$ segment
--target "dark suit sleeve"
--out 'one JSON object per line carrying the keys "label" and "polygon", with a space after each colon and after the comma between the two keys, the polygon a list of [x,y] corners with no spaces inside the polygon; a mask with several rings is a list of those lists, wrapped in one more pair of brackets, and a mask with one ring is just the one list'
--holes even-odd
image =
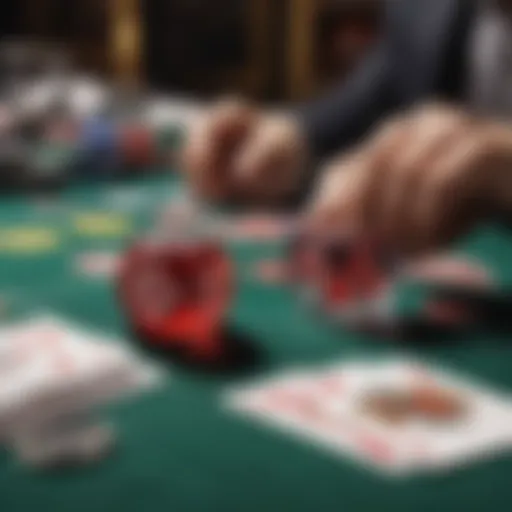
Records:
{"label": "dark suit sleeve", "polygon": [[394,58],[392,40],[395,27],[393,22],[395,13],[390,13],[385,38],[352,77],[346,82],[322,98],[306,106],[297,112],[302,123],[315,160],[323,158],[334,152],[345,148],[359,139],[371,126],[375,122],[388,113],[394,105],[392,87]]}

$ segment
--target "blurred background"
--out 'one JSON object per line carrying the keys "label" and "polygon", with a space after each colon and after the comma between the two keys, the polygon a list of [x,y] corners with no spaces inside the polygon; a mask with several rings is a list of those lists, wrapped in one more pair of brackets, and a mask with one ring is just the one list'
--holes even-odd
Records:
{"label": "blurred background", "polygon": [[0,19],[3,40],[31,41],[39,47],[51,48],[73,62],[74,67],[118,84],[205,99],[234,92],[262,100],[282,103],[302,100],[318,93],[332,82],[346,75],[366,53],[379,34],[384,0],[83,0],[3,0]]}

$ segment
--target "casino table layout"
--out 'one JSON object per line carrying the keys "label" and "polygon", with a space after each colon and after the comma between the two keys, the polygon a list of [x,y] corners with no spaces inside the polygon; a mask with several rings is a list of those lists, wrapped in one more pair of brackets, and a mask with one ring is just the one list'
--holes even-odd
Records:
{"label": "casino table layout", "polygon": [[[319,448],[294,435],[257,424],[226,409],[222,402],[223,393],[241,383],[299,365],[306,368],[320,363],[368,356],[385,357],[405,350],[512,392],[512,344],[505,333],[470,333],[459,339],[427,344],[408,343],[397,345],[377,337],[357,335],[333,326],[304,310],[288,287],[259,281],[252,270],[256,262],[283,251],[282,241],[265,243],[249,241],[231,243],[228,250],[236,262],[237,292],[227,320],[234,329],[250,339],[260,357],[257,364],[235,372],[206,372],[152,356],[166,369],[165,385],[146,394],[111,406],[105,413],[118,429],[118,449],[98,466],[43,472],[20,465],[7,451],[0,453],[0,512],[89,511],[129,512],[170,510],[177,511],[363,511],[500,510],[512,501],[512,458],[504,455],[442,474],[401,479],[387,477],[361,466],[349,459]],[[77,260],[86,251],[119,251],[129,239],[146,229],[158,207],[179,195],[182,185],[172,176],[113,184],[88,184],[69,188],[57,198],[10,197],[0,200],[0,311],[4,322],[43,310],[117,336],[135,346],[118,306],[112,281],[81,272]],[[504,286],[512,280],[512,237],[501,226],[484,226],[459,244],[462,250],[480,257],[494,268]]]}

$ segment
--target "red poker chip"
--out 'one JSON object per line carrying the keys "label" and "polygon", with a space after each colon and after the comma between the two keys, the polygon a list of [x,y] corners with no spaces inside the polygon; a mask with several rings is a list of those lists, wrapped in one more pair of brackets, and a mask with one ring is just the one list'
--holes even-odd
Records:
{"label": "red poker chip", "polygon": [[155,141],[151,130],[143,125],[127,124],[119,127],[119,149],[122,162],[129,166],[142,166],[151,164],[155,162],[157,151]]}
{"label": "red poker chip", "polygon": [[190,357],[209,360],[221,357],[223,349],[221,330],[225,314],[232,295],[232,272],[229,260],[218,246],[208,243],[197,243],[169,244],[150,241],[142,241],[129,248],[121,265],[119,276],[119,292],[122,305],[135,330],[148,342],[159,347],[178,350]]}

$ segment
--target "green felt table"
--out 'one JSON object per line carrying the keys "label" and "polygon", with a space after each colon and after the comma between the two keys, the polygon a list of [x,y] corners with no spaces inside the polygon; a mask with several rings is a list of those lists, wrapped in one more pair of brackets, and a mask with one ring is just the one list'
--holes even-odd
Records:
{"label": "green felt table", "polygon": [[[0,453],[0,511],[107,511],[112,512],[187,511],[368,511],[372,510],[415,511],[439,510],[458,511],[505,509],[512,500],[512,457],[505,455],[442,475],[395,480],[370,471],[345,458],[319,449],[303,440],[241,418],[226,410],[221,401],[224,391],[257,376],[289,368],[359,357],[392,355],[400,350],[383,339],[351,334],[307,313],[285,287],[269,285],[255,279],[252,264],[283,249],[278,244],[237,243],[228,248],[235,259],[239,286],[228,320],[237,330],[249,336],[261,357],[260,364],[239,373],[211,373],[162,362],[168,373],[164,386],[147,394],[113,406],[104,413],[117,425],[119,440],[117,452],[98,466],[57,472],[42,473],[21,465],[7,451]],[[133,344],[119,310],[111,281],[77,273],[76,256],[87,250],[119,250],[129,237],[146,227],[158,206],[180,192],[179,187],[172,178],[110,185],[102,184],[73,187],[57,200],[44,201],[25,198],[11,198],[0,200],[0,237],[14,227],[53,229],[53,242],[44,250],[31,250],[21,243],[11,245],[0,242],[0,295],[5,319],[21,318],[33,311],[48,310],[83,324],[120,337]],[[507,390],[512,390],[512,350],[505,334],[471,333],[461,339],[421,346],[407,345],[409,351]],[[512,239],[502,227],[485,227],[463,242],[461,248],[492,265],[504,285],[512,280]],[[76,229],[76,216],[104,212],[126,216],[124,228],[97,236]]]}

